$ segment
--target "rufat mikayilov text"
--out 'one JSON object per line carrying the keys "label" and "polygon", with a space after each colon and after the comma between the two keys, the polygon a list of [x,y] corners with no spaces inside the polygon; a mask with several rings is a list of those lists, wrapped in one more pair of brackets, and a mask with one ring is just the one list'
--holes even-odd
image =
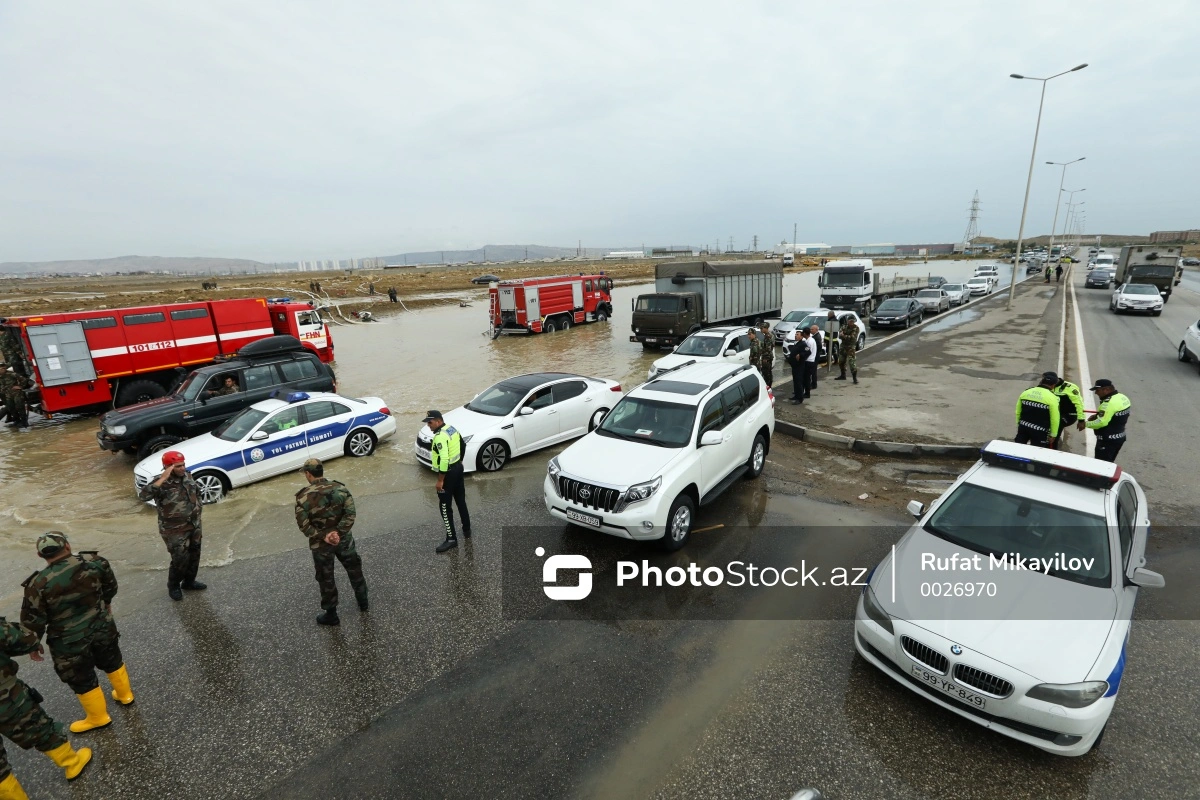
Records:
{"label": "rufat mikayilov text", "polygon": [[967,555],[957,554],[943,557],[930,553],[921,553],[921,570],[938,572],[951,571],[979,572],[988,571],[1034,571],[1048,574],[1052,571],[1078,572],[1082,570],[1091,570],[1095,562],[1095,558],[1070,557],[1060,552],[1048,557],[1028,557],[1016,552],[989,555],[985,559],[982,554]]}
{"label": "rufat mikayilov text", "polygon": [[617,586],[638,585],[645,587],[679,587],[683,586],[702,587],[768,587],[783,586],[796,588],[832,586],[866,586],[870,570],[864,567],[836,567],[827,569],[817,566],[809,567],[803,559],[798,566],[780,567],[760,567],[752,563],[733,561],[723,566],[703,566],[693,563],[688,565],[665,568],[654,566],[644,559],[641,563],[630,561],[617,561]]}

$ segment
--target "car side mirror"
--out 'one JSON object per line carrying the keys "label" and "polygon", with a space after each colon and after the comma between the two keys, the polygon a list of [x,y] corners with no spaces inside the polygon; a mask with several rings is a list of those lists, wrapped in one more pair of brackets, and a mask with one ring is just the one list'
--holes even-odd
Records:
{"label": "car side mirror", "polygon": [[732,357],[736,356],[738,351],[736,349],[730,348],[725,351],[724,355],[727,357]]}
{"label": "car side mirror", "polygon": [[269,439],[269,434],[264,431],[260,430],[253,433],[250,437],[250,441],[263,441]]}
{"label": "car side mirror", "polygon": [[914,500],[909,502],[907,505],[908,512],[914,517],[919,519],[925,512],[925,506],[923,503]]}
{"label": "car side mirror", "polygon": [[1163,588],[1165,585],[1165,580],[1162,574],[1140,567],[1134,569],[1130,580],[1132,584],[1145,588]]}
{"label": "car side mirror", "polygon": [[524,406],[520,409],[519,414],[521,416],[529,416],[534,413],[534,409],[529,406]]}
{"label": "car side mirror", "polygon": [[207,403],[207,397],[202,393],[199,398],[199,401],[201,405],[206,405]]}
{"label": "car side mirror", "polygon": [[700,447],[717,445],[721,444],[723,440],[723,435],[721,431],[717,430],[709,430],[702,434],[700,442]]}
{"label": "car side mirror", "polygon": [[671,349],[673,353],[678,351],[679,347],[680,346],[675,346]]}

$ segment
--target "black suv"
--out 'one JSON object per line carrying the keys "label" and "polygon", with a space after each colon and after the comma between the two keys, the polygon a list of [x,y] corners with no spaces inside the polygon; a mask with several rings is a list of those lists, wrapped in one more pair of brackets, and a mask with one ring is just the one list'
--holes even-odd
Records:
{"label": "black suv", "polygon": [[101,417],[97,438],[101,449],[136,454],[140,460],[183,440],[205,433],[252,404],[271,397],[274,392],[307,391],[336,391],[336,380],[332,370],[293,336],[271,336],[248,344],[239,350],[236,357],[195,370],[168,396],[112,410]]}

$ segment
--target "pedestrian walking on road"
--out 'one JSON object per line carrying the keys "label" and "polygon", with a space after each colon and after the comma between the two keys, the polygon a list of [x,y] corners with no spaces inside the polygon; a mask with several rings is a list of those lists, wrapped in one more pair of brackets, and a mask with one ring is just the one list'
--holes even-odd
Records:
{"label": "pedestrian walking on road", "polygon": [[821,355],[825,350],[825,339],[817,324],[810,325],[810,337],[816,352],[814,367],[811,372],[809,388],[810,392],[817,388],[818,378],[818,371],[817,366],[820,362],[822,356]]}
{"label": "pedestrian walking on road", "polygon": [[[62,726],[51,718],[41,707],[42,695],[17,678],[18,666],[13,657],[29,654],[33,661],[41,661],[43,649],[36,635],[27,629],[0,617],[0,733],[23,749],[37,748],[63,770],[68,781],[76,778],[91,759],[92,753],[89,748],[74,749],[64,733]],[[0,800],[29,800],[12,771],[0,738]]]}
{"label": "pedestrian walking on road", "polygon": [[804,362],[807,349],[798,331],[792,330],[786,335],[783,345],[784,359],[791,369],[792,383],[792,396],[789,402],[794,405],[802,404],[804,396],[804,381],[805,377]]}
{"label": "pedestrian walking on road", "polygon": [[850,369],[854,384],[858,384],[857,373],[856,355],[860,331],[853,315],[847,315],[841,326],[839,334],[839,344],[840,352],[839,359],[840,375],[833,380],[846,380],[847,366]]}
{"label": "pedestrian walking on road", "polygon": [[[1114,462],[1126,439],[1125,431],[1131,408],[1131,403],[1128,397],[1116,389],[1112,381],[1107,379],[1099,379],[1091,389],[1101,400],[1096,413],[1089,417],[1085,427],[1095,430],[1097,441],[1095,451],[1095,458],[1105,461]],[[1084,425],[1082,420],[1077,424]]]}
{"label": "pedestrian walking on road", "polygon": [[182,590],[196,591],[207,589],[206,584],[196,580],[200,558],[202,538],[201,515],[202,504],[198,486],[186,469],[185,457],[179,451],[165,451],[162,456],[163,472],[138,493],[142,501],[154,501],[157,507],[159,532],[171,558],[168,574],[168,593],[172,600],[182,600]]}
{"label": "pedestrian walking on road", "polygon": [[135,702],[128,674],[118,642],[119,634],[109,607],[119,588],[109,562],[93,551],[73,554],[66,536],[57,530],[39,536],[36,545],[37,552],[48,565],[22,583],[25,589],[20,622],[39,639],[45,635],[57,675],[76,693],[86,717],[69,725],[72,732],[81,733],[111,724],[106,701],[95,672],[98,667],[106,673],[113,688],[112,697],[123,706]]}
{"label": "pedestrian walking on road", "polygon": [[321,597],[322,614],[316,618],[318,624],[335,626],[341,623],[337,612],[338,598],[334,566],[335,559],[341,563],[351,583],[360,610],[365,612],[369,609],[367,584],[363,575],[361,558],[358,554],[351,530],[356,518],[356,511],[352,495],[342,483],[326,479],[323,474],[323,464],[319,459],[309,458],[301,470],[309,484],[295,493],[295,518],[300,531],[308,537]]}
{"label": "pedestrian walking on road", "polygon": [[1049,263],[1047,263],[1044,271],[1045,279],[1045,283],[1050,283],[1051,273],[1052,273],[1052,269]]}
{"label": "pedestrian walking on road", "polygon": [[1059,401],[1060,421],[1059,436],[1050,446],[1063,451],[1066,447],[1070,427],[1077,425],[1084,415],[1084,408],[1080,388],[1076,385],[1058,376],[1052,372],[1047,372],[1043,377],[1054,376],[1056,383],[1052,390]]}
{"label": "pedestrian walking on road", "polygon": [[1055,279],[1056,283],[1061,282],[1061,278],[1064,271],[1063,267],[1061,263],[1056,266],[1055,271]]}
{"label": "pedestrian walking on road", "polygon": [[773,368],[775,361],[775,342],[768,323],[764,321],[759,324],[758,340],[759,344],[759,367],[768,388],[773,387]]}
{"label": "pedestrian walking on road", "polygon": [[436,553],[443,553],[458,546],[451,503],[457,506],[461,519],[464,537],[469,540],[471,536],[471,522],[466,500],[463,466],[461,462],[464,446],[461,434],[453,427],[445,424],[441,412],[431,409],[424,420],[434,434],[431,446],[431,462],[433,471],[438,475],[436,486],[440,513],[445,530],[446,538],[436,549]]}
{"label": "pedestrian walking on road", "polygon": [[1057,374],[1051,372],[1043,373],[1041,381],[1038,385],[1025,390],[1018,398],[1015,411],[1018,430],[1014,442],[1041,447],[1049,447],[1058,434],[1060,421],[1059,399],[1052,391],[1058,380]]}

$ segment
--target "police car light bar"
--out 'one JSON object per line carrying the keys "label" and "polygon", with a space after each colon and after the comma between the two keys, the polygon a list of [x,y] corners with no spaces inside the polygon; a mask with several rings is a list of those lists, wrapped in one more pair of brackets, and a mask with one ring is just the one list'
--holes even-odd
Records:
{"label": "police car light bar", "polygon": [[1099,489],[1108,489],[1120,479],[1121,468],[1115,464],[1069,453],[1000,440],[994,440],[981,449],[981,460],[990,465],[1038,475]]}
{"label": "police car light bar", "polygon": [[287,395],[287,403],[294,403],[310,399],[309,394],[304,392],[293,392]]}

